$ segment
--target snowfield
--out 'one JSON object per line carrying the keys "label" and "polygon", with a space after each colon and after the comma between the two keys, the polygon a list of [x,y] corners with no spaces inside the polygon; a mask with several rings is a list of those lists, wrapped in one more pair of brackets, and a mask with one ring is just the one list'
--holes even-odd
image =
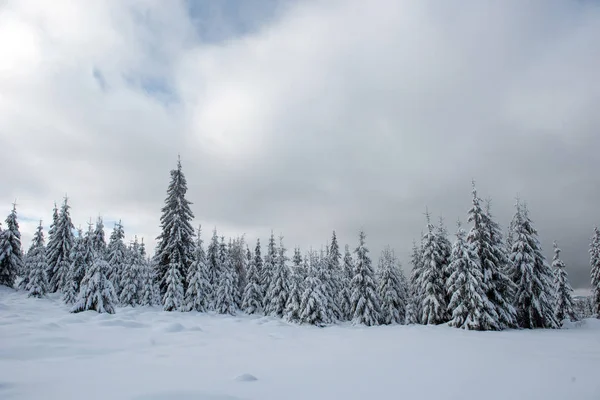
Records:
{"label": "snowfield", "polygon": [[27,298],[26,294],[2,287],[0,291],[0,399],[207,400],[379,399],[594,400],[600,399],[600,321],[591,319],[562,330],[486,332],[469,332],[443,326],[385,326],[368,328],[342,325],[323,328],[291,325],[276,319],[241,315],[233,317],[210,314],[164,312],[157,308],[118,308],[115,315],[87,312],[72,315],[56,295],[46,299]]}

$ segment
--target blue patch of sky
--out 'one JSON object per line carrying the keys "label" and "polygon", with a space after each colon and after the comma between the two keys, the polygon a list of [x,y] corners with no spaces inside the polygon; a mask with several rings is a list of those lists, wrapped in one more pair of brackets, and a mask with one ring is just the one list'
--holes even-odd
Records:
{"label": "blue patch of sky", "polygon": [[275,20],[288,5],[299,0],[258,0],[254,1],[244,0],[186,0],[188,11],[200,41],[204,43],[217,44],[247,35],[260,30],[264,26]]}

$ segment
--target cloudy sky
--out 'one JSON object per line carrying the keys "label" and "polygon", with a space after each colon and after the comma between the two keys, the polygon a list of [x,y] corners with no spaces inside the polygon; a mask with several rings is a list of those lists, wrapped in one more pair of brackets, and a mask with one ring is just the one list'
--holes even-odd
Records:
{"label": "cloudy sky", "polygon": [[527,201],[547,255],[551,256],[551,241],[559,240],[575,288],[589,285],[587,248],[594,224],[600,224],[600,3],[592,0],[475,1],[405,0],[305,0],[218,0],[178,1],[144,0],[68,1],[0,0],[0,147],[3,169],[0,185],[0,206],[7,214],[16,197],[25,248],[40,217],[48,226],[54,201],[69,195],[75,225],[84,225],[89,218],[104,215],[108,230],[121,217],[129,240],[135,233],[153,245],[169,175],[180,153],[197,221],[208,235],[214,225],[227,236],[245,233],[250,241],[267,238],[271,229],[284,235],[287,246],[320,247],[335,228],[342,243],[356,244],[358,229],[365,228],[375,258],[386,243],[395,248],[405,265],[412,241],[423,228],[426,205],[434,216],[444,215],[452,232],[457,218],[465,219],[470,203],[470,181],[476,179],[481,197],[492,197],[495,215],[504,226],[509,223],[516,195]]}

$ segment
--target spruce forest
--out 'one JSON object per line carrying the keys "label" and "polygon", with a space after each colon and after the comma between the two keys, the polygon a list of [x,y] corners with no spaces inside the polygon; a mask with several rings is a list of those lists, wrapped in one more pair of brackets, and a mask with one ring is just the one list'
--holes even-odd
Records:
{"label": "spruce forest", "polygon": [[225,238],[215,229],[208,233],[193,225],[192,202],[186,198],[187,182],[179,160],[171,175],[160,219],[161,231],[154,254],[150,254],[141,238],[126,244],[124,227],[119,221],[107,238],[102,218],[82,229],[75,230],[67,197],[53,210],[51,227],[46,235],[41,222],[27,251],[22,250],[16,206],[12,208],[0,233],[0,284],[27,292],[30,297],[44,298],[48,293],[59,293],[73,314],[91,309],[101,313],[115,313],[116,307],[156,306],[171,312],[210,312],[229,315],[240,313],[265,315],[283,319],[291,323],[325,326],[347,321],[365,326],[398,324],[447,325],[468,330],[491,331],[518,328],[559,328],[566,322],[600,315],[600,232],[597,227],[589,244],[592,297],[575,299],[568,279],[568,267],[562,260],[559,244],[554,241],[554,258],[550,261],[543,256],[539,238],[526,203],[517,200],[513,217],[505,233],[493,216],[490,201],[482,201],[473,182],[471,206],[462,224],[458,222],[452,235],[441,217],[437,222],[427,212],[421,239],[413,243],[409,277],[405,274],[392,248],[386,247],[377,259],[369,251],[367,233],[358,231],[356,244],[340,246],[334,230],[329,241],[319,251],[286,247],[284,238],[271,234],[263,248],[260,240],[248,244],[244,237]]}

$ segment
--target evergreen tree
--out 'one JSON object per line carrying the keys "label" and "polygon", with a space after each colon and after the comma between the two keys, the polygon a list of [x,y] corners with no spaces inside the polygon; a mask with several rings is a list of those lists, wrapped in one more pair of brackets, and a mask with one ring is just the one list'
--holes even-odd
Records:
{"label": "evergreen tree", "polygon": [[405,320],[405,297],[403,294],[402,282],[400,276],[400,272],[397,266],[397,259],[389,246],[383,249],[379,262],[378,275],[378,294],[381,301],[381,322],[384,324],[403,324]]}
{"label": "evergreen tree", "polygon": [[155,267],[149,262],[145,259],[143,264],[142,271],[142,292],[140,295],[141,300],[140,303],[143,306],[149,306],[160,305],[161,303],[160,295],[155,274]]}
{"label": "evergreen tree", "polygon": [[54,266],[57,265],[58,260],[57,257],[62,253],[58,251],[60,240],[56,233],[59,221],[59,212],[55,201],[54,205],[52,221],[48,234],[48,244],[46,248],[47,263],[48,267],[47,274],[48,285],[47,290],[51,292],[54,292],[52,285],[53,277],[54,279]]}
{"label": "evergreen tree", "polygon": [[219,244],[217,232],[216,227],[213,231],[213,234],[207,250],[207,262],[209,269],[209,282],[212,288],[216,288],[219,283],[219,271],[220,267],[219,248]]}
{"label": "evergreen tree", "polygon": [[254,262],[259,281],[260,295],[259,295],[261,303],[261,308],[263,306],[267,288],[264,285],[264,268],[265,268],[263,259],[261,253],[261,248],[260,239],[257,240],[254,252]]}
{"label": "evergreen tree", "polygon": [[487,199],[484,216],[489,234],[490,242],[490,246],[493,263],[488,260],[487,264],[488,268],[488,274],[491,278],[486,280],[487,292],[488,299],[494,304],[501,328],[517,328],[516,311],[512,304],[513,303],[516,287],[510,277],[511,273],[510,263],[503,239],[502,230],[491,214],[491,200]]}
{"label": "evergreen tree", "polygon": [[248,268],[245,248],[246,248],[245,240],[244,236],[234,239],[231,248],[231,256],[236,278],[236,289],[235,294],[237,307],[241,307],[242,299],[247,280],[247,268]]}
{"label": "evergreen tree", "polygon": [[105,236],[104,226],[103,221],[103,217],[99,216],[96,222],[95,228],[91,235],[92,243],[92,247],[95,253],[102,257],[105,257],[107,250],[107,246]]}
{"label": "evergreen tree", "polygon": [[84,257],[86,268],[86,270],[92,266],[93,261],[97,254],[104,258],[105,253],[97,253],[94,246],[94,240],[95,234],[91,220],[88,224],[88,229],[85,235],[84,240]]}
{"label": "evergreen tree", "polygon": [[197,242],[195,248],[194,262],[191,264],[188,279],[188,287],[185,294],[185,305],[187,311],[193,311],[204,312],[208,310],[211,299],[212,288],[209,281],[209,270],[201,236],[201,229],[199,226],[197,233]]}
{"label": "evergreen tree", "polygon": [[513,280],[517,286],[517,290],[515,298],[515,307],[517,311],[517,323],[524,328],[556,328],[558,324],[554,316],[553,304],[554,298],[552,280],[552,272],[545,260],[537,236],[537,231],[534,229],[525,206],[517,205],[517,214],[512,253],[509,258],[513,266]]}
{"label": "evergreen tree", "polygon": [[[438,225],[435,232],[436,238],[440,251],[440,255],[441,259],[440,262],[443,267],[443,279],[445,284],[448,280],[451,274],[448,267],[450,263],[451,253],[452,249],[452,245],[448,237],[448,233],[446,228],[442,217],[440,217]],[[446,296],[445,301],[448,305],[450,298],[446,289]]]}
{"label": "evergreen tree", "polygon": [[365,232],[361,230],[359,236],[359,244],[355,251],[356,257],[355,269],[351,283],[351,304],[352,320],[354,324],[363,324],[368,326],[377,325],[381,319],[380,300],[377,294],[377,290],[374,277],[375,273],[371,264],[371,260],[368,254],[369,251],[365,244],[366,237]]}
{"label": "evergreen tree", "polygon": [[120,221],[114,225],[107,248],[107,261],[110,268],[108,274],[108,278],[111,282],[118,299],[122,290],[121,279],[126,261],[127,248],[123,241],[125,235],[122,223]]}
{"label": "evergreen tree", "polygon": [[25,289],[29,292],[28,296],[40,298],[46,295],[48,285],[47,276],[47,271],[48,269],[46,257],[46,250],[44,244],[44,238],[42,222],[41,220],[40,223],[34,236],[32,244],[27,254],[26,261],[29,272],[29,277],[27,285]]}
{"label": "evergreen tree", "polygon": [[423,292],[420,281],[423,269],[422,256],[422,246],[417,246],[416,241],[413,241],[413,246],[411,258],[412,269],[410,279],[410,303],[407,312],[407,324],[416,324],[421,323],[422,307]]}
{"label": "evergreen tree", "polygon": [[[243,293],[242,310],[248,314],[254,314],[260,311],[262,302],[262,295],[261,282],[258,268],[257,267],[257,257],[253,257],[248,248],[248,255],[249,263],[247,273],[247,283]],[[258,242],[257,246],[258,250],[258,259],[262,262],[260,259],[260,246]]]}
{"label": "evergreen tree", "polygon": [[589,253],[590,253],[591,276],[592,290],[592,296],[593,312],[600,320],[600,228],[595,227],[593,236],[591,240]]}
{"label": "evergreen tree", "polygon": [[289,293],[285,307],[285,311],[284,316],[287,321],[296,323],[300,323],[302,297],[304,292],[302,268],[302,259],[299,248],[296,248],[294,252],[293,263],[290,274],[290,288]]}
{"label": "evergreen tree", "polygon": [[71,253],[75,240],[73,232],[74,228],[70,215],[70,207],[68,204],[68,200],[65,196],[64,202],[61,208],[54,234],[56,240],[53,247],[48,249],[49,266],[52,270],[51,292],[55,292],[59,290],[63,291],[66,285],[67,277],[71,264]]}
{"label": "evergreen tree", "polygon": [[439,244],[433,226],[430,221],[428,213],[427,215],[427,231],[423,237],[422,269],[418,283],[422,294],[421,315],[421,323],[431,325],[440,324],[446,322],[447,310],[447,305],[445,302],[446,295],[445,290],[446,285],[444,281],[444,267],[441,260]]}
{"label": "evergreen tree", "polygon": [[142,277],[142,265],[143,261],[140,252],[138,239],[136,235],[133,244],[129,250],[124,265],[120,283],[121,283],[120,303],[124,306],[134,306],[140,303],[139,295],[142,290],[142,286],[143,282]]}
{"label": "evergreen tree", "polygon": [[266,308],[265,309],[265,314],[278,317],[282,317],[284,316],[290,289],[289,285],[290,281],[289,276],[289,271],[287,263],[288,259],[286,255],[286,250],[283,244],[283,237],[280,237],[280,244],[277,253],[277,257],[275,262],[271,281],[267,293],[267,297],[270,299]]}
{"label": "evergreen tree", "polygon": [[327,253],[328,268],[329,276],[329,285],[331,293],[331,301],[333,317],[337,320],[343,319],[343,314],[338,301],[338,297],[341,289],[340,280],[341,282],[341,262],[342,258],[337,239],[336,232],[333,230],[331,241]]}
{"label": "evergreen tree", "polygon": [[[185,198],[187,191],[187,182],[182,170],[181,161],[178,159],[177,168],[171,171],[171,181],[168,187],[165,205],[162,209],[161,224],[161,233],[157,239],[157,246],[156,257],[158,261],[158,276],[161,283],[160,289],[163,296],[167,289],[167,273],[173,278],[173,273],[169,271],[174,266],[179,268],[179,275],[183,280],[184,290],[187,285],[185,278],[194,258],[194,230],[191,224],[194,216],[190,208],[191,202]],[[175,264],[170,260],[176,259]]]}
{"label": "evergreen tree", "polygon": [[346,245],[343,260],[343,264],[339,276],[339,289],[337,297],[337,301],[341,315],[340,319],[346,321],[351,319],[351,282],[353,277],[354,263],[348,245]]}
{"label": "evergreen tree", "polygon": [[78,232],[78,236],[75,238],[74,245],[71,250],[70,260],[72,261],[68,271],[65,283],[65,287],[63,289],[63,299],[66,304],[74,304],[77,300],[81,283],[85,276],[86,271],[85,248],[85,244],[82,230],[79,227]]}
{"label": "evergreen tree", "polygon": [[221,249],[225,249],[220,251],[220,271],[218,284],[215,295],[215,309],[218,313],[223,314],[235,315],[236,311],[236,304],[235,293],[237,289],[237,283],[235,271],[229,252],[225,248],[224,241],[221,241]]}
{"label": "evergreen tree", "polygon": [[115,314],[116,296],[112,284],[107,278],[107,274],[109,270],[109,265],[104,259],[97,257],[83,279],[78,297],[76,302],[71,310],[74,313],[90,310],[94,310],[100,313],[104,313]]}
{"label": "evergreen tree", "polygon": [[459,222],[456,237],[456,241],[452,249],[450,270],[452,274],[448,280],[448,291],[450,298],[448,309],[451,315],[450,326],[470,330],[500,330],[500,326],[494,305],[486,296],[487,288],[484,281],[479,259],[474,246],[465,239],[466,234]]}
{"label": "evergreen tree", "polygon": [[0,285],[4,285],[13,288],[17,275],[24,270],[23,256],[21,246],[21,237],[19,229],[19,225],[17,219],[16,204],[13,204],[12,210],[6,219],[6,229],[0,233]]}
{"label": "evergreen tree", "polygon": [[573,290],[569,282],[568,275],[566,271],[566,267],[560,256],[560,249],[555,241],[553,244],[554,248],[554,254],[552,266],[554,269],[554,283],[556,295],[556,301],[554,310],[554,314],[557,322],[562,326],[563,321],[568,318],[573,322],[577,320],[577,319],[574,309],[572,295]]}
{"label": "evergreen tree", "polygon": [[320,273],[316,261],[316,256],[311,254],[311,261],[309,265],[300,307],[300,322],[304,324],[309,324],[319,326],[323,326],[329,322],[327,312],[327,301],[322,292],[323,285],[319,278]]}
{"label": "evergreen tree", "polygon": [[177,256],[170,258],[170,265],[164,278],[164,282],[165,292],[162,299],[163,307],[163,311],[181,311],[183,306],[184,298],[184,291],[183,278],[180,273],[182,264]]}
{"label": "evergreen tree", "polygon": [[261,278],[261,285],[263,288],[264,295],[263,300],[263,308],[266,314],[269,307],[270,300],[269,294],[269,290],[271,286],[271,282],[273,278],[273,275],[277,261],[277,251],[275,242],[275,238],[273,232],[271,232],[266,255],[264,261]]}

